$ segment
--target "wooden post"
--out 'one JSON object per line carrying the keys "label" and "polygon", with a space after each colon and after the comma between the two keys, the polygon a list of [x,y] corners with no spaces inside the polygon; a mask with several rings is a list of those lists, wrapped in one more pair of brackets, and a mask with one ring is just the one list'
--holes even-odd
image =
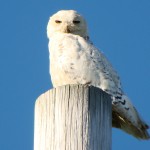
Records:
{"label": "wooden post", "polygon": [[35,106],[35,118],[34,141],[34,150],[111,150],[111,136],[112,120],[111,113],[112,115],[111,108],[111,100],[110,96],[98,88],[81,85],[67,85],[65,86],[59,87],[48,91],[40,96],[37,100]]}

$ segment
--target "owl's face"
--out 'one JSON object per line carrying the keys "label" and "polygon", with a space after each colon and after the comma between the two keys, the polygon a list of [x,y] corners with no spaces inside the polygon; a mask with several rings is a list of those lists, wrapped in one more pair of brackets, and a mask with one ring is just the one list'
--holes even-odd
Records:
{"label": "owl's face", "polygon": [[50,38],[57,33],[65,33],[78,35],[85,38],[88,36],[87,30],[87,26],[85,21],[84,18],[75,11],[73,10],[62,10],[60,11],[59,11],[51,17],[50,18],[47,28],[47,32],[48,38]]}

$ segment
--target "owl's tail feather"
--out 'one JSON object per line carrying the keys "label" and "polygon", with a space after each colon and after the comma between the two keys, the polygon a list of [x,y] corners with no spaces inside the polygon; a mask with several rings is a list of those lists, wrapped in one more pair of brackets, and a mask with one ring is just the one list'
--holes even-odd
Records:
{"label": "owl's tail feather", "polygon": [[115,112],[113,107],[112,110],[112,126],[116,128],[122,129],[123,130],[129,134],[130,134],[138,139],[146,140],[150,139],[150,136],[147,130],[149,129],[149,126],[145,123],[139,118],[139,126],[137,127],[134,125],[129,121],[125,118],[121,117],[116,111]]}

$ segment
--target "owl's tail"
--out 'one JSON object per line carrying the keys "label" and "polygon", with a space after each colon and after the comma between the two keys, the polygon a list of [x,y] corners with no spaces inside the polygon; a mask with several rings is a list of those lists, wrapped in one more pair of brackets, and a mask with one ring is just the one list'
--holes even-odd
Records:
{"label": "owl's tail", "polygon": [[118,103],[117,106],[113,104],[112,107],[112,125],[113,127],[121,129],[129,134],[130,134],[135,137],[139,139],[145,140],[150,139],[150,135],[147,130],[149,129],[149,127],[140,117],[138,113],[134,107],[131,103],[127,96],[124,95],[123,98],[126,102],[126,105],[122,105],[122,103]]}

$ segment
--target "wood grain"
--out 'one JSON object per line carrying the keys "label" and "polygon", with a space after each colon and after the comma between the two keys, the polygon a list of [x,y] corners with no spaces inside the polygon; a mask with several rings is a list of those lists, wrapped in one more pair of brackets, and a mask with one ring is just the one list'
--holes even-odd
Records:
{"label": "wood grain", "polygon": [[111,107],[111,101],[110,96],[98,88],[81,85],[65,85],[67,86],[58,87],[48,91],[40,96],[36,101],[35,108],[34,136],[34,150],[111,150],[111,130],[112,126]]}

